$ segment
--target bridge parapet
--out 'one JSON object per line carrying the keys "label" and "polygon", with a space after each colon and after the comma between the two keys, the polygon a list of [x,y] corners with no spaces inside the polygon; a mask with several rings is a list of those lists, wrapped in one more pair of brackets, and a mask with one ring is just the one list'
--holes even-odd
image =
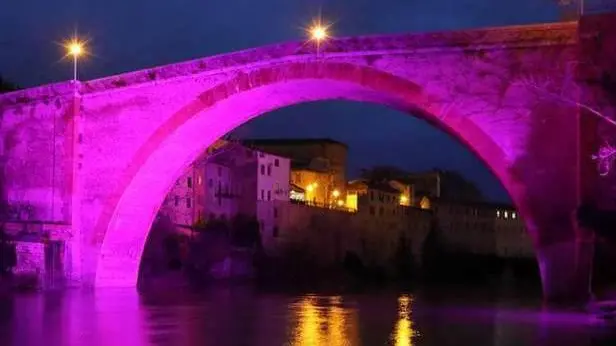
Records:
{"label": "bridge parapet", "polygon": [[[379,36],[368,36],[333,39],[319,49],[319,55],[325,58],[332,56],[343,56],[420,53],[431,50],[489,49],[518,48],[533,46],[562,45],[571,45],[577,42],[577,22],[561,22],[556,23],[502,27],[459,31],[450,31]],[[291,42],[251,49],[228,54],[224,54],[117,75],[85,82],[80,85],[81,93],[94,93],[146,83],[203,73],[219,73],[239,68],[305,57],[313,57],[316,51],[313,46],[304,42]]]}
{"label": "bridge parapet", "polygon": [[50,102],[55,98],[63,98],[72,95],[75,91],[75,85],[73,81],[67,81],[63,82],[55,83],[15,91],[3,94],[0,94],[0,114],[3,114],[3,109],[23,104],[26,104],[36,102],[42,102],[46,104]]}

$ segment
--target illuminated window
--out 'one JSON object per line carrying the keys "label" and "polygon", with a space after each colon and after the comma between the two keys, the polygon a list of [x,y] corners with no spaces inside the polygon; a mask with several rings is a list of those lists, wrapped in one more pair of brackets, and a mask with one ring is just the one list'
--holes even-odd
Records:
{"label": "illuminated window", "polygon": [[514,212],[512,212],[512,219],[516,219],[517,218],[517,214]]}
{"label": "illuminated window", "polygon": [[508,213],[506,210],[504,213],[504,218],[508,218]]}
{"label": "illuminated window", "polygon": [[496,216],[499,217],[500,217],[501,213],[498,209],[496,212]]}

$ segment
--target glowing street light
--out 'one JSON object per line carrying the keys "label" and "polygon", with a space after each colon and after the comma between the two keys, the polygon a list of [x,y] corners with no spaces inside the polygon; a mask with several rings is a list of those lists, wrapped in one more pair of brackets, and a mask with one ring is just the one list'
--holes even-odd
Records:
{"label": "glowing street light", "polygon": [[341,195],[340,194],[339,190],[334,190],[332,193],[335,198],[337,198]]}
{"label": "glowing street light", "polygon": [[316,42],[317,50],[317,54],[319,50],[321,43],[325,41],[330,38],[330,34],[328,31],[331,25],[332,24],[324,24],[321,18],[317,18],[319,19],[314,20],[311,26],[306,29],[307,33],[312,41]]}
{"label": "glowing street light", "polygon": [[328,38],[328,36],[327,27],[324,26],[319,23],[317,23],[312,26],[309,30],[311,38],[312,39],[318,42],[322,41]]}
{"label": "glowing street light", "polygon": [[67,56],[72,56],[73,60],[73,81],[77,82],[77,62],[79,57],[85,54],[85,43],[76,38],[74,38],[68,42],[64,45],[67,52]]}

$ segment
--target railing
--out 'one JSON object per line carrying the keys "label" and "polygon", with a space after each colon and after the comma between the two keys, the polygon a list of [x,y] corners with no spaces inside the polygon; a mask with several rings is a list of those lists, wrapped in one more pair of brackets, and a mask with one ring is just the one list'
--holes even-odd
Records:
{"label": "railing", "polygon": [[358,211],[357,210],[349,208],[345,206],[340,206],[322,203],[311,201],[303,201],[290,199],[290,202],[294,204],[304,205],[310,207],[314,207],[318,208],[334,210],[344,212],[352,213],[356,213]]}

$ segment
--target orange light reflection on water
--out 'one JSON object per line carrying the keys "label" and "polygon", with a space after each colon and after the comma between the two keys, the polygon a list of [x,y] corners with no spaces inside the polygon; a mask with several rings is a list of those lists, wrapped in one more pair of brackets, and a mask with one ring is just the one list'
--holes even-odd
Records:
{"label": "orange light reflection on water", "polygon": [[395,329],[392,334],[391,338],[394,345],[399,346],[409,346],[413,345],[413,337],[419,334],[413,329],[413,323],[411,319],[411,312],[412,298],[406,295],[398,297],[398,320]]}
{"label": "orange light reflection on water", "polygon": [[319,306],[318,297],[307,297],[300,302],[297,310],[297,323],[292,332],[292,341],[291,345],[312,346],[320,345],[335,346],[352,345],[356,342],[358,337],[357,328],[357,320],[354,315],[354,309],[346,308],[342,306],[342,299],[339,297],[322,298],[329,300],[323,306]]}

